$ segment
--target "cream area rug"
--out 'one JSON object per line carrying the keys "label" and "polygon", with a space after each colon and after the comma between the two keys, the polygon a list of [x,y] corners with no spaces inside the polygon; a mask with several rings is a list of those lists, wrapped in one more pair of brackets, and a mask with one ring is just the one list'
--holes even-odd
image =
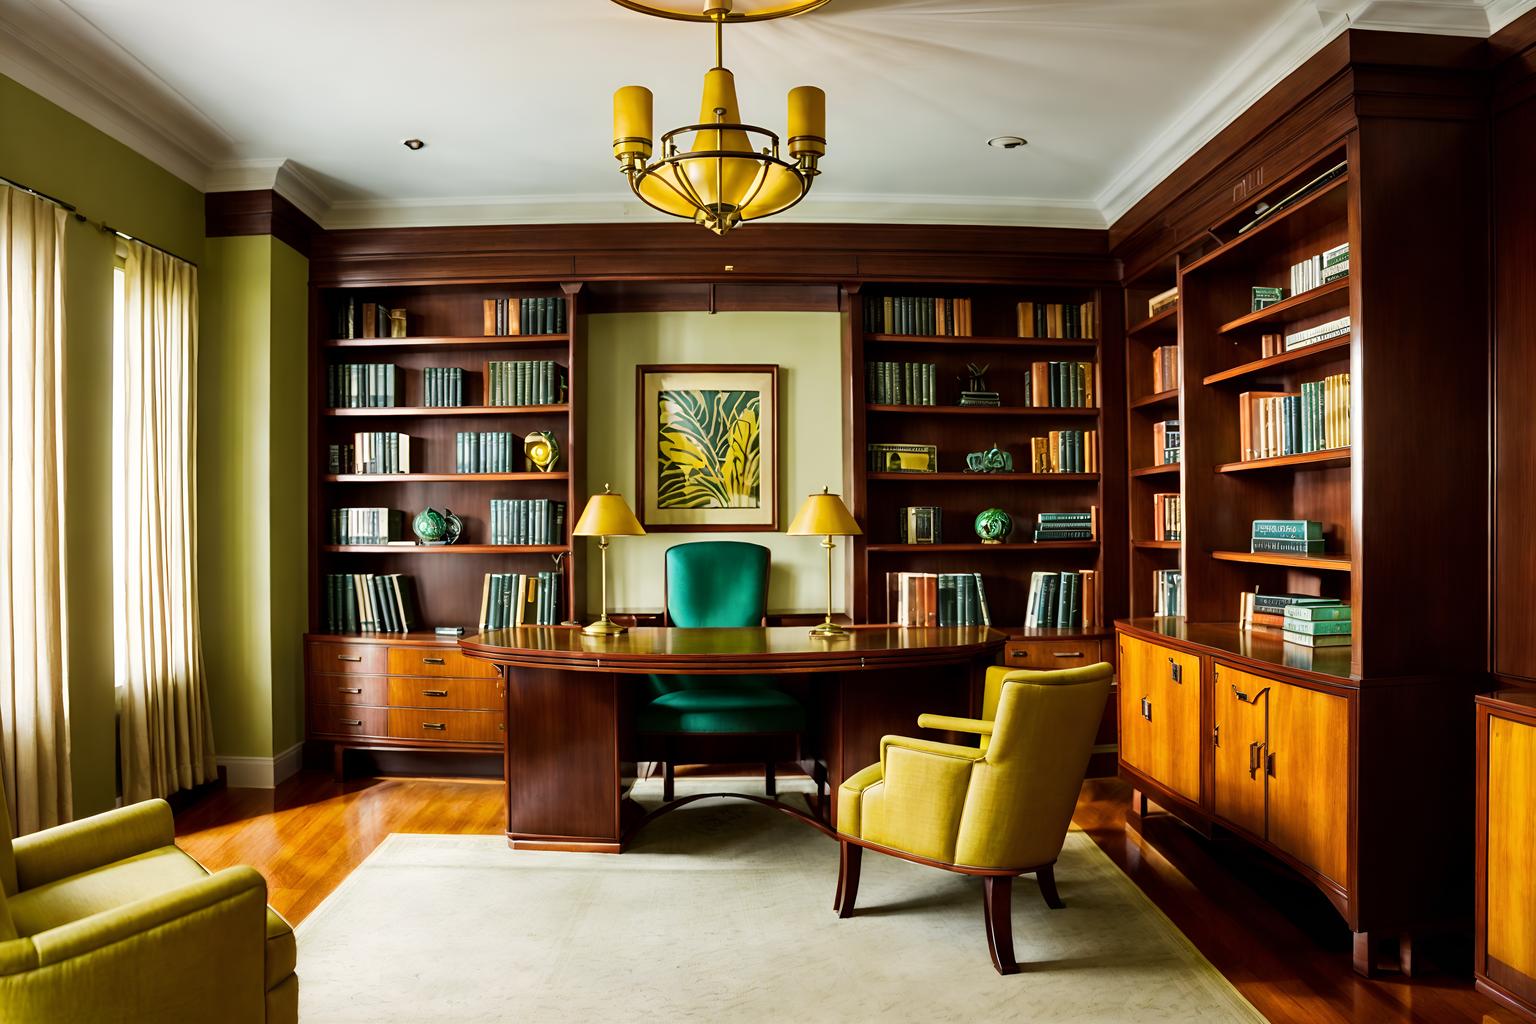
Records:
{"label": "cream area rug", "polygon": [[[1055,870],[1064,910],[1047,909],[1031,876],[1014,883],[1013,929],[1021,973],[1005,978],[992,969],[985,944],[979,881],[866,852],[855,917],[840,921],[831,908],[837,872],[836,842],[770,808],[742,801],[704,800],[652,822],[622,856],[511,851],[502,837],[392,835],[297,928],[301,1019],[306,1024],[543,1024],[547,1022],[1030,1022],[1036,1024],[1251,1022],[1264,1020],[1083,833],[1070,832]],[[679,791],[753,790],[749,779],[679,783]],[[659,784],[642,783],[641,801],[659,799]]]}

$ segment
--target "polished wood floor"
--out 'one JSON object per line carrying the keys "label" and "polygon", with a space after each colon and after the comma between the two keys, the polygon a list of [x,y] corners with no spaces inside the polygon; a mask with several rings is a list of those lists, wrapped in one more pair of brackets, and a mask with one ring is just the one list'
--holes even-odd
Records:
{"label": "polished wood floor", "polygon": [[[1130,790],[1117,779],[1086,782],[1075,820],[1273,1024],[1520,1024],[1519,1019],[1472,991],[1469,966],[1450,957],[1445,971],[1410,981],[1398,978],[1362,979],[1350,970],[1350,934],[1321,896],[1242,844],[1207,841],[1166,816],[1147,818],[1146,841],[1123,828]],[[273,791],[233,790],[215,792],[177,814],[178,842],[211,869],[250,863],[267,877],[272,905],[297,924],[390,833],[498,834],[502,829],[503,791],[498,780],[365,778],[339,784],[323,773],[306,771]],[[1061,878],[1062,891],[1070,906],[1070,878]]]}

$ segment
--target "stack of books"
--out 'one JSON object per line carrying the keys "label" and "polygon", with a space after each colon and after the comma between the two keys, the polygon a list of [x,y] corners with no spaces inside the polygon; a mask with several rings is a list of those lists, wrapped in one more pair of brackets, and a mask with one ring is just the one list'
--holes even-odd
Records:
{"label": "stack of books", "polygon": [[486,405],[494,407],[512,407],[558,404],[565,402],[566,388],[565,370],[552,360],[487,361],[486,368]]}
{"label": "stack of books", "polygon": [[1285,606],[1283,613],[1283,628],[1284,642],[1309,647],[1348,647],[1352,641],[1352,622],[1350,606],[1341,602],[1327,604],[1302,604]]}
{"label": "stack of books", "polygon": [[872,296],[866,296],[864,308],[864,325],[866,331],[873,333],[926,336],[969,336],[973,333],[971,299],[903,296]]}
{"label": "stack of books", "polygon": [[1095,339],[1099,336],[1095,303],[1045,303],[1025,301],[1018,303],[1017,316],[1019,337],[1037,339]]}
{"label": "stack of books", "polygon": [[[1310,646],[1348,646],[1351,629],[1349,606],[1334,598],[1295,594],[1261,594],[1256,591],[1240,593],[1239,623],[1241,628],[1268,627],[1277,628],[1309,639],[1292,641]],[[1324,639],[1319,643],[1307,642],[1314,637],[1328,638],[1342,635],[1343,640]],[[1313,626],[1301,623],[1340,623],[1344,625]],[[1292,637],[1288,634],[1284,639],[1291,641]]]}
{"label": "stack of books", "polygon": [[347,633],[373,631],[406,632],[419,627],[419,618],[412,577],[393,572],[393,574],[327,574],[325,578],[326,621],[327,633]]}
{"label": "stack of books", "polygon": [[395,364],[370,363],[364,364],[344,364],[331,364],[327,369],[327,403],[330,408],[394,407],[398,404],[397,397],[401,392],[399,385],[399,367]]}
{"label": "stack of books", "polygon": [[1156,317],[1161,313],[1176,306],[1179,298],[1179,290],[1176,286],[1149,298],[1148,303],[1148,318]]}
{"label": "stack of books", "polygon": [[458,432],[456,436],[455,457],[456,472],[473,474],[484,473],[505,473],[516,472],[517,457],[524,451],[521,437],[510,432]]}
{"label": "stack of books", "polygon": [[1180,388],[1179,345],[1162,345],[1152,351],[1153,375],[1152,393],[1156,394]]}
{"label": "stack of books", "polygon": [[328,472],[334,474],[407,474],[411,472],[411,437],[399,432],[360,432],[354,434],[353,444],[328,445]]}
{"label": "stack of books", "polygon": [[1283,333],[1263,333],[1260,338],[1261,346],[1261,358],[1267,358],[1282,354],[1285,350]]}
{"label": "stack of books", "polygon": [[458,367],[428,367],[423,369],[424,407],[462,407],[464,403],[463,381],[464,375],[463,369]]}
{"label": "stack of books", "polygon": [[1326,543],[1323,537],[1322,524],[1317,521],[1293,519],[1257,519],[1252,522],[1250,551],[1254,553],[1275,553],[1309,555],[1319,555],[1325,552]]}
{"label": "stack of books", "polygon": [[1314,326],[1286,333],[1284,341],[1284,351],[1291,351],[1346,335],[1351,332],[1351,318],[1347,315]]}
{"label": "stack of books", "polygon": [[869,472],[933,473],[938,471],[936,446],[887,443],[869,443],[867,448]]}
{"label": "stack of books", "polygon": [[1293,294],[1299,294],[1347,276],[1349,272],[1350,254],[1349,246],[1346,242],[1293,265],[1290,270],[1291,290]]}
{"label": "stack of books", "polygon": [[1350,406],[1349,373],[1341,373],[1301,385],[1300,392],[1244,392],[1239,397],[1240,450],[1244,461],[1349,447],[1350,441]]}
{"label": "stack of books", "polygon": [[1099,622],[1099,590],[1096,570],[1032,572],[1023,626],[1027,628],[1053,627],[1058,628],[1095,628]]}
{"label": "stack of books", "polygon": [[875,404],[936,406],[936,365],[931,363],[907,363],[883,361],[872,361],[866,365],[867,397]]}
{"label": "stack of books", "polygon": [[510,298],[484,299],[484,336],[510,336],[563,334],[566,330],[566,303],[563,297]]}
{"label": "stack of books", "polygon": [[1052,430],[1047,436],[1031,438],[1031,473],[1098,473],[1097,432],[1092,430]]}
{"label": "stack of books", "polygon": [[1154,465],[1169,465],[1181,462],[1181,432],[1179,420],[1167,420],[1154,423],[1152,429],[1152,450]]}
{"label": "stack of books", "polygon": [[548,499],[491,499],[490,504],[490,543],[497,545],[555,545],[564,543],[565,503]]}
{"label": "stack of books", "polygon": [[887,619],[892,624],[903,627],[991,626],[991,620],[981,573],[946,573],[888,572],[886,576],[887,594]]}
{"label": "stack of books", "polygon": [[1182,594],[1182,570],[1178,569],[1153,570],[1152,576],[1153,590],[1153,616],[1176,616],[1181,614]]}
{"label": "stack of books", "polygon": [[929,545],[942,543],[942,508],[934,506],[899,507],[899,533],[900,543],[909,544]]}
{"label": "stack of books", "polygon": [[[336,339],[386,338],[405,335],[402,330],[397,336],[391,331],[391,311],[387,304],[375,302],[365,302],[358,296],[349,296],[340,300],[334,308],[333,335]],[[398,310],[400,322],[404,323],[404,310]]]}
{"label": "stack of books", "polygon": [[1088,511],[1054,512],[1042,512],[1037,514],[1037,521],[1034,531],[1035,542],[1090,540],[1097,539],[1097,506],[1091,506]]}
{"label": "stack of books", "polygon": [[564,573],[557,570],[530,574],[518,573],[486,573],[483,578],[482,601],[478,625],[479,630],[513,628],[528,625],[555,625],[560,623]]}
{"label": "stack of books", "polygon": [[1089,362],[1067,361],[1040,361],[1033,363],[1030,370],[1026,372],[1026,385],[1027,405],[1033,407],[1093,407],[1097,405],[1096,364]]}
{"label": "stack of books", "polygon": [[983,391],[963,390],[960,394],[959,405],[963,407],[1001,407],[1000,394],[995,391]]}
{"label": "stack of books", "polygon": [[1182,540],[1182,496],[1178,491],[1152,494],[1153,526],[1153,539],[1161,541]]}
{"label": "stack of books", "polygon": [[330,543],[338,545],[378,545],[403,542],[405,527],[405,514],[399,510],[380,507],[345,507],[330,510]]}

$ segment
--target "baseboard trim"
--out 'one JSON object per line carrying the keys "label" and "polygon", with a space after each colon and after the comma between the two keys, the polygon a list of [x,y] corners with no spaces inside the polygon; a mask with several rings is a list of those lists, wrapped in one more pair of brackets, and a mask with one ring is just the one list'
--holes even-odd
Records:
{"label": "baseboard trim", "polygon": [[297,773],[302,765],[303,742],[300,742],[272,757],[222,756],[216,758],[217,765],[225,770],[229,788],[273,789],[278,784]]}

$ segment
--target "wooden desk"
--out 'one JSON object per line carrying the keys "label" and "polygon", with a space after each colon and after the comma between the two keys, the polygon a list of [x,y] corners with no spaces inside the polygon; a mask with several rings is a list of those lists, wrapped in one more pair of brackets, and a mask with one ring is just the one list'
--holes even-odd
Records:
{"label": "wooden desk", "polygon": [[721,629],[637,628],[616,638],[589,638],[573,627],[528,627],[488,632],[459,642],[464,654],[496,664],[506,680],[505,774],[507,790],[507,835],[513,848],[619,852],[645,812],[627,795],[636,773],[634,714],[647,695],[642,684],[645,675],[772,675],[807,700],[809,722],[801,761],[809,770],[825,772],[834,796],[829,813],[835,821],[837,788],[846,777],[879,759],[879,737],[891,733],[914,734],[919,713],[974,715],[979,712],[985,668],[997,661],[1006,637],[988,628],[903,629],[867,625],[841,640],[814,639],[804,627]]}

